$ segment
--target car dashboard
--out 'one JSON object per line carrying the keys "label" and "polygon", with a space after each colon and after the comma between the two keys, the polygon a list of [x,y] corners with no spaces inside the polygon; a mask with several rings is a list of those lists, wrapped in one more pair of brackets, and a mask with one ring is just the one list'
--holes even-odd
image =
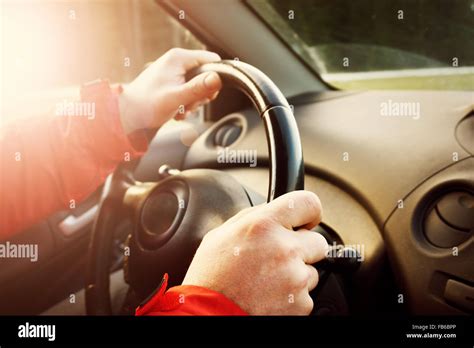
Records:
{"label": "car dashboard", "polygon": [[[320,197],[323,207],[322,226],[333,233],[335,240],[358,248],[364,262],[350,281],[351,309],[357,313],[384,311],[399,312],[399,308],[387,309],[387,303],[400,303],[403,310],[415,314],[463,314],[473,312],[474,266],[472,262],[474,221],[474,129],[473,96],[471,92],[399,92],[387,91],[353,92],[332,91],[300,95],[289,99],[299,128],[305,160],[305,188],[314,192]],[[150,143],[149,150],[140,160],[135,171],[135,179],[144,182],[159,181],[159,168],[165,164],[180,170],[195,168],[212,168],[224,171],[235,177],[246,188],[254,203],[264,202],[268,185],[268,150],[263,123],[252,107],[240,107],[215,121],[189,120],[162,127]],[[12,301],[0,303],[2,313],[26,313],[39,312],[82,285],[76,276],[83,273],[91,229],[100,194],[99,190],[73,212],[61,212],[18,236],[18,243],[23,240],[38,241],[43,257],[40,261],[45,274],[50,274],[51,278],[39,280],[30,264],[17,264],[13,267],[3,267],[0,273],[0,282],[7,285],[0,290],[1,298],[18,298],[22,304]],[[255,154],[255,161],[219,160],[219,152]],[[408,115],[393,112],[393,104],[416,106],[414,114]],[[29,295],[30,288],[43,289],[45,295],[40,303]],[[116,250],[120,250],[120,242],[127,233],[127,222],[117,235]],[[23,274],[26,286],[19,290],[11,280]],[[121,262],[115,254],[113,263]]]}

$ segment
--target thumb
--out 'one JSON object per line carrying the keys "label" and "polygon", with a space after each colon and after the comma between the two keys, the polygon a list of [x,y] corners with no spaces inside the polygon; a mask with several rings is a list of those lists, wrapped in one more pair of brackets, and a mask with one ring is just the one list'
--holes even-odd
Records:
{"label": "thumb", "polygon": [[217,73],[213,72],[207,72],[196,76],[189,81],[180,86],[177,92],[176,101],[180,104],[187,105],[199,102],[205,99],[212,99],[215,93],[221,89],[222,85],[221,79]]}

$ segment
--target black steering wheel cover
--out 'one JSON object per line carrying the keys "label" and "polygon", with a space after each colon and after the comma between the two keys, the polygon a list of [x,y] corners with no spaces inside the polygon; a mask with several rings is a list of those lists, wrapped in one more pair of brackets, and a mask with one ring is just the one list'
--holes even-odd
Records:
{"label": "black steering wheel cover", "polygon": [[268,202],[288,192],[304,189],[304,167],[303,156],[300,142],[293,141],[298,134],[289,135],[288,132],[298,132],[295,121],[290,110],[282,106],[274,106],[263,113],[262,117],[264,121],[268,142],[270,160],[269,185],[267,199]]}
{"label": "black steering wheel cover", "polygon": [[122,200],[125,193],[128,188],[135,184],[131,170],[126,164],[121,164],[112,175],[108,177],[104,185],[99,205],[99,212],[94,221],[91,238],[89,245],[89,258],[86,270],[86,285],[85,289],[86,307],[86,315],[112,315],[112,308],[110,294],[110,263],[114,236],[114,232],[121,220],[117,218],[117,214],[122,215]]}
{"label": "black steering wheel cover", "polygon": [[291,191],[304,189],[304,162],[300,136],[293,113],[285,97],[271,79],[258,69],[248,64],[238,61],[224,60],[220,62],[205,64],[191,71],[188,75],[188,79],[205,72],[217,72],[221,78],[224,86],[237,88],[245,94],[253,103],[264,123],[266,132],[270,161],[269,187],[267,198],[267,203],[279,196]]}

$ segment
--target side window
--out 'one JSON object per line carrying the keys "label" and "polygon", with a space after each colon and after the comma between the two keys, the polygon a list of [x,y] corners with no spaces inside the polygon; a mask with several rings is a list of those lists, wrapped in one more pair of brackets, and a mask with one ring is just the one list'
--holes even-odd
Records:
{"label": "side window", "polygon": [[2,68],[1,108],[3,121],[15,117],[30,116],[45,111],[58,99],[78,97],[78,88],[82,83],[100,78],[107,78],[112,82],[128,83],[141,72],[148,62],[152,62],[173,46],[194,49],[204,49],[203,45],[175,19],[170,16],[152,0],[127,0],[55,1],[51,0],[39,1],[6,1],[1,2],[1,18],[2,30],[1,34]]}

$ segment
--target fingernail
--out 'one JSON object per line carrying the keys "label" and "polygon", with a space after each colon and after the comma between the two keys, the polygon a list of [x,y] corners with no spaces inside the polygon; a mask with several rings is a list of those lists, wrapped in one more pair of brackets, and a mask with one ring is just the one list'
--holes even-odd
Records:
{"label": "fingernail", "polygon": [[220,88],[221,83],[220,78],[217,73],[213,72],[211,72],[205,77],[204,82],[204,83],[207,89],[214,90]]}
{"label": "fingernail", "polygon": [[210,97],[210,101],[212,101],[216,99],[219,94],[219,91],[217,91]]}

